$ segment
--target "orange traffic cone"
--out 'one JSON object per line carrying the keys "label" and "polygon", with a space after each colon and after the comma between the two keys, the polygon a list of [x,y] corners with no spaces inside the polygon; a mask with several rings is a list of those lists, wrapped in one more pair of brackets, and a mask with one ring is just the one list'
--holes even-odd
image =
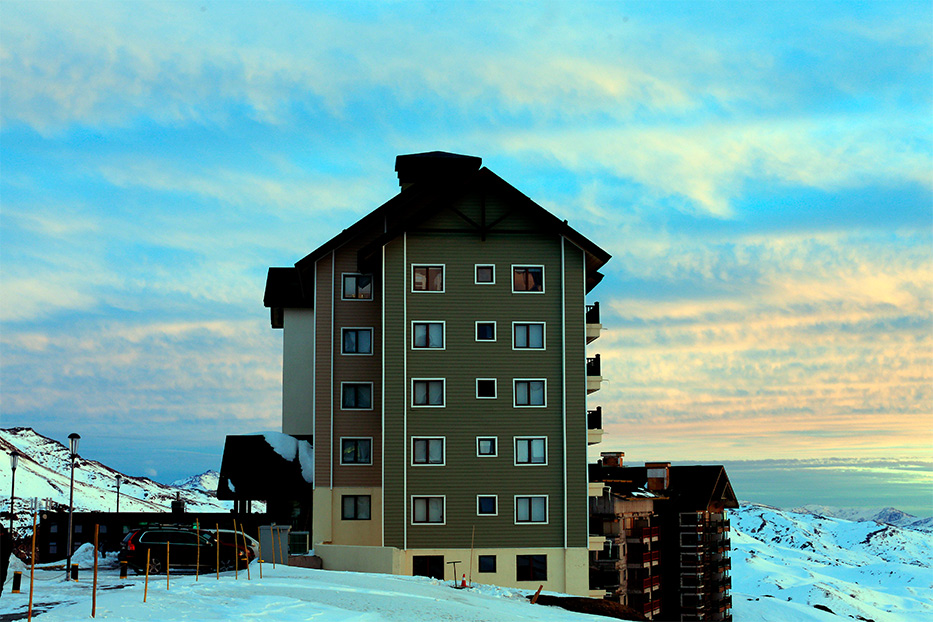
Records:
{"label": "orange traffic cone", "polygon": [[461,586],[460,584],[461,589],[466,588],[467,588],[467,583],[465,573],[462,576]]}

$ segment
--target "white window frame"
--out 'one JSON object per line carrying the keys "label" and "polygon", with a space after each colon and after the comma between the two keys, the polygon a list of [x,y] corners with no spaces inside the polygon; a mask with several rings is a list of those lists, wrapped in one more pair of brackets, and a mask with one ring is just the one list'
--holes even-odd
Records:
{"label": "white window frame", "polygon": [[[410,289],[412,293],[423,294],[442,294],[446,292],[446,278],[447,274],[446,269],[446,264],[438,263],[411,263],[411,278]],[[415,282],[415,278],[414,274],[416,268],[431,268],[433,267],[440,267],[442,270],[442,288],[439,290],[417,290],[414,288]]]}
{"label": "white window frame", "polygon": [[[549,502],[548,495],[530,494],[523,494],[521,495],[514,495],[513,502],[514,513],[513,518],[515,525],[545,525],[549,524]],[[518,521],[518,498],[526,498],[530,499],[539,498],[543,498],[545,506],[545,521]]]}
{"label": "white window frame", "polygon": [[[446,466],[446,437],[440,436],[413,436],[411,439],[411,466],[416,467],[441,467]],[[415,462],[415,443],[419,440],[427,441],[436,440],[440,440],[442,444],[442,460],[440,463],[422,462]],[[428,447],[428,449],[428,455],[430,452]]]}
{"label": "white window frame", "polygon": [[[548,466],[549,461],[548,448],[548,436],[515,436],[513,439],[513,465],[520,467],[535,467]],[[521,440],[544,440],[544,463],[532,462],[519,462],[517,458],[518,457],[517,444]],[[529,445],[529,458],[531,454]]]}
{"label": "white window frame", "polygon": [[[497,341],[498,335],[497,322],[488,320],[481,320],[479,321],[475,321],[474,330],[474,338],[475,342],[486,343],[493,343]],[[492,339],[478,339],[478,324],[490,324],[493,326],[494,338]]]}
{"label": "white window frame", "polygon": [[[547,408],[547,378],[513,378],[513,408]],[[517,404],[517,382],[544,382],[544,404],[523,404],[521,405]]]}
{"label": "white window frame", "polygon": [[[478,516],[487,517],[498,516],[499,503],[498,502],[498,495],[492,494],[477,494],[476,501],[476,515]],[[495,499],[495,503],[496,509],[494,513],[480,513],[480,498],[490,497]]]}
{"label": "white window frame", "polygon": [[[495,264],[487,263],[480,264],[474,264],[474,285],[496,285],[496,275]],[[482,267],[488,267],[492,269],[492,282],[481,282],[477,280],[478,274],[478,269]]]}
{"label": "white window frame", "polygon": [[[374,348],[374,332],[373,327],[341,327],[341,354],[347,356],[372,356]],[[369,331],[370,335],[370,352],[366,353],[354,352],[348,352],[344,351],[344,335],[345,331],[351,331]]]}
{"label": "white window frame", "polygon": [[[359,381],[346,381],[341,383],[339,400],[339,410],[344,411],[361,411],[365,412],[374,410],[374,391],[373,382]],[[344,385],[369,385],[370,389],[370,398],[371,406],[368,408],[345,408],[343,405],[343,397]]]}
{"label": "white window frame", "polygon": [[[410,499],[411,515],[410,517],[411,525],[424,526],[439,526],[446,525],[446,519],[447,515],[446,508],[446,495],[411,495]],[[429,499],[431,498],[438,498],[442,499],[442,506],[443,520],[440,522],[432,522],[428,521],[424,522],[415,522],[415,499]]]}
{"label": "white window frame", "polygon": [[[476,387],[476,394],[475,392],[476,399],[497,399],[498,397],[497,378],[476,378],[475,389]],[[494,389],[494,395],[490,397],[491,396],[479,396],[479,385],[480,381],[492,381]]]}
{"label": "white window frame", "polygon": [[[511,264],[510,275],[510,286],[513,294],[544,294],[546,290],[546,283],[545,266],[542,264]],[[515,268],[537,268],[540,267],[542,272],[542,291],[515,290],[514,274]]]}
{"label": "white window frame", "polygon": [[[411,349],[414,351],[441,351],[446,349],[447,338],[446,337],[446,321],[442,320],[411,320]],[[414,328],[416,324],[440,324],[442,329],[442,340],[443,344],[440,348],[432,347],[415,347],[415,332]]]}
{"label": "white window frame", "polygon": [[[476,436],[476,454],[478,458],[493,458],[498,457],[498,436]],[[493,439],[495,442],[495,448],[494,453],[490,454],[484,454],[480,453],[480,439]]]}
{"label": "white window frame", "polygon": [[[511,334],[512,340],[512,350],[517,351],[542,351],[546,350],[546,330],[547,332],[546,322],[540,321],[513,321],[512,324]],[[527,326],[538,325],[542,327],[542,348],[534,348],[529,346],[525,347],[518,347],[516,344],[515,328],[519,325]]]}
{"label": "white window frame", "polygon": [[[340,288],[341,292],[340,299],[344,301],[349,301],[356,302],[361,301],[372,302],[375,298],[375,279],[373,273],[366,273],[349,272],[345,273],[341,273]],[[369,276],[371,280],[371,285],[372,295],[368,298],[348,298],[344,296],[344,282],[346,276]]]}
{"label": "white window frame", "polygon": [[[365,437],[352,436],[348,437],[339,437],[339,450],[340,458],[339,463],[341,466],[354,467],[362,467],[371,466],[374,464],[373,459],[373,454],[374,446],[372,437]],[[366,463],[360,462],[343,462],[343,444],[344,440],[354,440],[356,441],[369,440],[370,444],[370,462]]]}
{"label": "white window frame", "polygon": [[[446,378],[412,378],[410,387],[411,391],[411,408],[446,408]],[[442,384],[442,404],[415,404],[415,382],[430,382],[432,381],[440,381]]]}

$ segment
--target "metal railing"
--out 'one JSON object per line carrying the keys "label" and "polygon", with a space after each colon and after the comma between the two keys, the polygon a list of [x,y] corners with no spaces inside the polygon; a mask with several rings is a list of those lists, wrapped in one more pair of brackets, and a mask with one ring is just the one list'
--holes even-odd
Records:
{"label": "metal railing", "polygon": [[600,324],[599,302],[596,302],[591,305],[586,305],[585,310],[585,320],[587,324]]}

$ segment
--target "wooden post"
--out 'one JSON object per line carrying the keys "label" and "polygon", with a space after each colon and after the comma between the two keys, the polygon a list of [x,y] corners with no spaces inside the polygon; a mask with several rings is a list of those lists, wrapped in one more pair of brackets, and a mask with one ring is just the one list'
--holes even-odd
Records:
{"label": "wooden post", "polygon": [[235,566],[235,580],[238,580],[238,559],[239,557],[237,551],[236,524],[237,525],[235,518],[233,522],[233,531],[234,535],[233,540],[233,550]]}
{"label": "wooden post", "polygon": [[276,525],[273,521],[270,528],[270,532],[272,545],[272,551],[273,569],[277,568],[276,567],[276,548],[275,529]]}
{"label": "wooden post", "polygon": [[262,560],[261,539],[261,527],[257,528],[258,541],[257,539],[258,544],[258,548],[257,553],[259,569],[261,580],[263,577],[262,566],[263,558]]}
{"label": "wooden post", "polygon": [[30,592],[28,612],[28,620],[31,621],[33,608],[34,573],[35,563],[36,535],[36,528],[37,514],[34,513],[33,519],[32,543],[30,565]]}
{"label": "wooden post", "polygon": [[250,573],[250,568],[249,549],[247,545],[246,536],[244,529],[243,523],[241,521],[240,526],[245,554],[246,556],[246,563],[247,577],[248,581],[251,580]]}
{"label": "wooden post", "polygon": [[475,523],[472,527],[471,542],[471,549],[469,565],[469,584],[472,588],[472,566],[474,555],[475,528]]}
{"label": "wooden post", "polygon": [[543,588],[543,584],[541,585],[540,585],[535,594],[532,598],[531,600],[531,604],[535,604]]}
{"label": "wooden post", "polygon": [[220,556],[219,557],[220,546],[219,523],[215,523],[216,533],[215,547],[216,551],[216,566],[217,580],[219,580]]}
{"label": "wooden post", "polygon": [[196,556],[196,583],[199,579],[200,553],[201,546],[200,535],[199,522],[200,521],[196,520],[196,543],[197,547]]}
{"label": "wooden post", "polygon": [[96,617],[96,595],[98,571],[98,554],[99,524],[95,524],[94,541],[94,561],[93,570],[92,593],[92,607],[91,616],[92,618]]}
{"label": "wooden post", "polygon": [[147,549],[146,570],[145,576],[144,593],[144,597],[143,602],[145,603],[147,599],[148,584],[151,549]]}

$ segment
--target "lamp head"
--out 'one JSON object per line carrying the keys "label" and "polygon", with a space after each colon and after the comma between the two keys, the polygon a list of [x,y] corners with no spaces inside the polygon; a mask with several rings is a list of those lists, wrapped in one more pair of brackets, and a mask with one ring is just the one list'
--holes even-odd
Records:
{"label": "lamp head", "polygon": [[17,451],[13,451],[10,455],[11,470],[15,471],[17,467],[20,455]]}
{"label": "lamp head", "polygon": [[73,433],[68,436],[70,443],[70,449],[72,457],[77,454],[78,445],[78,441],[81,439],[80,435],[76,433]]}

